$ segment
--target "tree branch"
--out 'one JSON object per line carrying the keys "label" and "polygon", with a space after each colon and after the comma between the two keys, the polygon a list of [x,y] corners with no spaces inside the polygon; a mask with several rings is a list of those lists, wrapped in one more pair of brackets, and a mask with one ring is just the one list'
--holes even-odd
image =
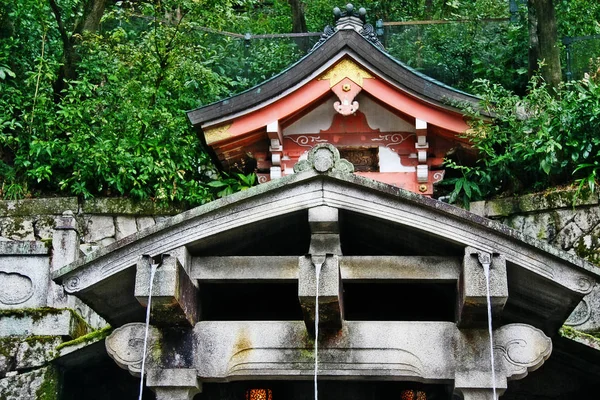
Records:
{"label": "tree branch", "polygon": [[65,47],[71,46],[69,35],[66,30],[62,21],[61,15],[61,11],[55,0],[49,0],[49,3],[55,17],[60,35],[62,40]]}

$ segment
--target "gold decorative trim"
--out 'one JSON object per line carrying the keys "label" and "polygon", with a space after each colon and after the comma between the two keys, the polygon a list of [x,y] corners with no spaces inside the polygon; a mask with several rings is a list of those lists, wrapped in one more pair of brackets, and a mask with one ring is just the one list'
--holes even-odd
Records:
{"label": "gold decorative trim", "polygon": [[363,79],[374,79],[374,76],[351,60],[347,59],[344,59],[325,72],[322,76],[317,79],[322,80],[329,80],[331,88],[346,78],[348,78],[357,84],[362,87],[363,83]]}
{"label": "gold decorative trim", "polygon": [[231,124],[226,124],[228,125],[224,125],[217,127],[204,130],[205,137],[207,144],[211,144],[231,137],[233,136],[229,131]]}

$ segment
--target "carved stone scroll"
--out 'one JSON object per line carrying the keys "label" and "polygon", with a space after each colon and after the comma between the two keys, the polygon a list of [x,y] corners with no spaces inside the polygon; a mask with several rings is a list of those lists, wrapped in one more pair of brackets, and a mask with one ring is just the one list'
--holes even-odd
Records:
{"label": "carved stone scroll", "polygon": [[552,351],[552,341],[540,330],[529,325],[523,324],[510,324],[497,329],[494,333],[494,348],[497,359],[501,361],[505,375],[508,380],[523,379],[530,371],[534,371],[543,365],[544,361],[549,357]]}
{"label": "carved stone scroll", "polygon": [[[130,323],[114,330],[111,335],[106,338],[105,344],[108,355],[122,368],[128,370],[133,376],[140,376],[143,354],[145,331],[145,323]],[[148,340],[146,356],[146,370],[156,364],[156,360],[152,356],[154,348],[158,345],[160,338],[160,333],[157,328],[150,325],[148,335]]]}

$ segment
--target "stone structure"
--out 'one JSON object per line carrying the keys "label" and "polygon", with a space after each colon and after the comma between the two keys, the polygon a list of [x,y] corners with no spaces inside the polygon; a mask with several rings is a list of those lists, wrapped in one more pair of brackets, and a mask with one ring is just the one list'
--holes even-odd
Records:
{"label": "stone structure", "polygon": [[[474,99],[415,73],[387,56],[364,21],[364,11],[348,6],[308,57],[274,79],[246,93],[187,114],[223,163],[234,163],[250,148],[264,172],[262,185],[182,213],[123,204],[119,199],[78,202],[75,198],[0,203],[0,397],[10,399],[135,398],[142,374],[146,400],[312,399],[316,348],[319,390],[323,397],[356,399],[422,397],[433,399],[496,400],[591,398],[600,390],[600,341],[577,331],[598,332],[599,268],[577,257],[577,242],[594,245],[595,213],[565,209],[548,212],[525,210],[527,201],[516,203],[521,210],[539,213],[536,217],[497,213],[493,204],[474,204],[474,210],[526,231],[529,236],[500,223],[415,193],[430,194],[441,156],[459,142],[455,134],[466,128],[461,115],[445,101]],[[367,142],[377,143],[362,154],[357,148]],[[492,338],[488,331],[487,306],[492,314]],[[582,240],[568,236],[579,227]],[[144,324],[146,309],[150,308],[150,326]],[[539,239],[561,245],[566,252]],[[533,231],[529,222],[542,221]],[[376,164],[377,175],[367,171]]]}
{"label": "stone structure", "polygon": [[[312,381],[314,370],[314,346],[319,346],[319,377],[331,386],[337,381],[389,380],[404,388],[417,387],[428,394],[444,389],[464,399],[492,399],[493,385],[504,398],[516,398],[528,390],[528,385],[512,386],[512,381],[539,382],[527,375],[555,358],[539,376],[544,380],[572,361],[562,354],[572,341],[557,334],[567,317],[600,280],[595,267],[575,257],[463,210],[352,174],[332,145],[317,146],[294,175],[273,181],[179,215],[55,271],[52,276],[70,294],[81,298],[116,328],[105,341],[107,354],[120,366],[134,375],[140,375],[144,332],[143,315],[148,293],[150,263],[159,264],[153,290],[158,305],[152,309],[145,367],[146,383],[159,399],[208,399],[233,397],[238,386],[221,382],[250,382],[242,387],[276,387],[278,382]],[[491,304],[494,322],[495,383],[492,379],[487,323],[484,265],[490,266]],[[321,265],[319,285],[319,337],[314,337],[317,264]],[[417,301],[407,301],[402,293],[410,293]],[[582,382],[577,390],[584,394],[588,387]],[[398,298],[389,305],[379,300]]]}
{"label": "stone structure", "polygon": [[[597,267],[492,221],[439,202],[357,176],[332,145],[317,145],[295,174],[160,221],[84,257],[82,241],[108,234],[82,231],[81,225],[103,227],[110,224],[91,223],[98,215],[82,214],[80,205],[62,213],[46,210],[55,220],[51,242],[7,240],[0,243],[1,302],[0,335],[2,343],[0,393],[7,398],[58,398],[58,388],[80,398],[95,398],[93,392],[134,397],[143,354],[144,312],[149,291],[149,264],[160,264],[154,282],[152,315],[145,372],[146,398],[169,399],[241,398],[252,387],[269,388],[275,396],[297,399],[310,398],[315,341],[319,347],[319,381],[325,397],[354,388],[344,396],[360,400],[361,389],[383,394],[412,387],[433,396],[492,399],[483,264],[491,266],[491,303],[494,322],[495,386],[502,399],[521,399],[541,384],[549,389],[545,399],[559,399],[592,393],[599,371],[597,342],[562,325],[593,332],[599,296]],[[320,336],[314,340],[316,264],[322,265],[319,286]],[[112,222],[148,218],[120,215],[130,206],[120,206],[109,211]],[[0,204],[13,212],[31,208],[31,201]],[[110,372],[95,378],[94,365]],[[492,210],[493,205],[475,205],[476,210]],[[78,385],[81,380],[91,387],[86,391]],[[587,372],[567,372],[578,366]],[[102,329],[108,320],[114,330]],[[104,382],[121,382],[107,388]],[[119,366],[129,377],[118,375]]]}

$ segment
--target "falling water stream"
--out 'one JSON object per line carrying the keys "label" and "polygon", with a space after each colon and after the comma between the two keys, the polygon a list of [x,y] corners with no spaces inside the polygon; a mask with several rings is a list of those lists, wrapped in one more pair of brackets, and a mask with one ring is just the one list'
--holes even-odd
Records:
{"label": "falling water stream", "polygon": [[490,345],[490,351],[491,373],[492,379],[493,399],[496,400],[496,379],[495,372],[494,349],[493,343],[492,320],[491,297],[490,293],[490,262],[482,262],[486,283],[486,288],[488,324],[489,339]]}
{"label": "falling water stream", "polygon": [[147,307],[146,314],[145,332],[144,337],[142,359],[140,381],[139,400],[142,400],[143,389],[144,383],[144,377],[145,365],[147,349],[149,326],[151,307],[151,301],[153,286],[154,277],[157,269],[160,264],[152,262],[150,265],[151,268],[150,273],[149,290]]}
{"label": "falling water stream", "polygon": [[318,348],[319,326],[319,285],[321,268],[324,263],[315,263],[316,288],[315,305],[315,330],[314,353],[315,362],[314,367],[314,399],[318,400],[318,388],[317,384],[318,370]]}

